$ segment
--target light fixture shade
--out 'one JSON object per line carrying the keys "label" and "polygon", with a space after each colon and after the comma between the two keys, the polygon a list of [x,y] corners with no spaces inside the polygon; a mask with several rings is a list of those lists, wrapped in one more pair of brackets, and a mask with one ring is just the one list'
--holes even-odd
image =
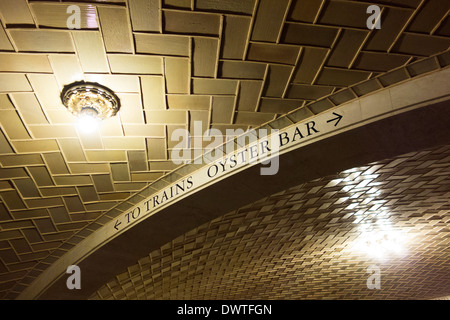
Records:
{"label": "light fixture shade", "polygon": [[61,101],[74,116],[88,115],[102,120],[113,116],[117,113],[120,107],[120,101],[113,91],[97,83],[87,82],[81,81],[65,86],[61,94]]}

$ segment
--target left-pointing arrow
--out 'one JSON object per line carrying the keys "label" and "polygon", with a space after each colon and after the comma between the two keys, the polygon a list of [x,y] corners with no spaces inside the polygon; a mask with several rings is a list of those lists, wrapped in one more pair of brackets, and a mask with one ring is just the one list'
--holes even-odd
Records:
{"label": "left-pointing arrow", "polygon": [[118,230],[118,226],[122,223],[118,220],[117,220],[114,226],[115,229]]}
{"label": "left-pointing arrow", "polygon": [[334,121],[336,121],[336,124],[335,122],[334,126],[338,126],[337,125],[343,117],[343,116],[334,112],[333,111],[333,115],[337,116],[336,117],[327,121],[327,123]]}

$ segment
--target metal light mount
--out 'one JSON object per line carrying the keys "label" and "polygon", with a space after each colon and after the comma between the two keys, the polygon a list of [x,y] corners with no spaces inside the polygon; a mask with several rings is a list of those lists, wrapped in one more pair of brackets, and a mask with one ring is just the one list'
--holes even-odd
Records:
{"label": "metal light mount", "polygon": [[71,113],[77,117],[84,116],[90,116],[101,120],[109,118],[115,115],[118,111],[120,107],[120,100],[114,93],[112,90],[97,83],[80,81],[65,86],[61,94],[61,98],[62,102]]}

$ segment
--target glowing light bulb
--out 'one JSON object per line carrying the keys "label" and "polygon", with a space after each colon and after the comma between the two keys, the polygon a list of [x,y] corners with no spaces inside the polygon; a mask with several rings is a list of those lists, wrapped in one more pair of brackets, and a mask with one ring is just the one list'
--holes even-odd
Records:
{"label": "glowing light bulb", "polygon": [[82,111],[76,122],[76,126],[79,131],[84,134],[89,134],[93,133],[98,130],[99,126],[99,119],[97,118],[95,113],[90,110],[88,112],[84,112]]}

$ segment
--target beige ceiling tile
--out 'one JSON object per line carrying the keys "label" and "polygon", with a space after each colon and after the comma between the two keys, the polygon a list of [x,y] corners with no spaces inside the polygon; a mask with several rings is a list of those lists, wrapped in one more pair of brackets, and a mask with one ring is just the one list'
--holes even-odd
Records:
{"label": "beige ceiling tile", "polygon": [[297,68],[294,74],[293,81],[295,83],[299,83],[310,84],[312,83],[324,62],[328,51],[328,49],[320,48],[304,48],[301,55],[300,59],[297,65]]}
{"label": "beige ceiling tile", "polygon": [[370,72],[358,71],[354,70],[338,69],[334,69],[324,68],[317,79],[317,84],[322,85],[348,86],[368,79],[370,75]]}
{"label": "beige ceiling tile", "polygon": [[293,44],[314,46],[325,47],[330,47],[334,40],[338,32],[338,28],[334,28],[330,27],[305,24],[291,23],[287,23],[281,38],[281,42],[286,43]]}
{"label": "beige ceiling tile", "polygon": [[[89,211],[107,211],[111,209],[116,205],[117,205],[117,202],[100,202],[96,203],[88,204],[86,206],[86,210]],[[102,198],[102,195],[101,196]]]}
{"label": "beige ceiling tile", "polygon": [[32,91],[32,89],[25,75],[23,74],[13,74],[1,73],[0,76],[0,92],[28,92]]}
{"label": "beige ceiling tile", "polygon": [[432,0],[424,3],[424,4],[420,11],[414,18],[411,23],[408,27],[408,31],[420,33],[431,33],[435,27],[437,21],[441,21],[445,16],[448,16],[448,10],[450,10],[450,3],[445,1],[444,2],[437,0]]}
{"label": "beige ceiling tile", "polygon": [[409,56],[390,54],[385,53],[365,52],[361,52],[358,56],[354,63],[352,67],[353,69],[357,69],[371,71],[380,71],[385,72],[396,68],[406,64],[410,58]]}
{"label": "beige ceiling tile", "polygon": [[225,78],[251,79],[263,79],[265,72],[266,68],[266,64],[262,63],[242,61],[221,61],[219,65],[219,69],[220,77]]}
{"label": "beige ceiling tile", "polygon": [[54,179],[56,185],[61,186],[71,186],[88,185],[92,185],[92,181],[90,176],[86,175],[71,175],[69,176],[55,176]]}
{"label": "beige ceiling tile", "polygon": [[380,51],[387,51],[391,46],[397,39],[398,35],[402,32],[404,27],[407,23],[414,11],[405,9],[385,8],[382,14],[382,25],[381,29],[376,29],[371,33],[370,37],[367,41],[364,48],[365,50]]}
{"label": "beige ceiling tile", "polygon": [[145,141],[143,137],[122,137],[120,138],[103,138],[103,142],[105,149],[114,150],[143,150],[146,148]]}
{"label": "beige ceiling tile", "polygon": [[114,186],[115,190],[118,191],[129,191],[133,192],[141,190],[148,184],[145,183],[115,183]]}
{"label": "beige ceiling tile", "polygon": [[127,152],[128,156],[129,169],[131,172],[142,171],[147,171],[148,169],[147,158],[146,151],[129,151]]}
{"label": "beige ceiling tile", "polygon": [[227,94],[232,95],[236,94],[237,84],[238,83],[236,80],[226,79],[214,79],[200,78],[196,78],[192,80],[192,90],[194,94],[205,94],[218,95]]}
{"label": "beige ceiling tile", "polygon": [[146,111],[146,119],[148,124],[186,124],[187,122],[187,112],[182,110],[168,110],[160,111],[154,110],[156,111]]}
{"label": "beige ceiling tile", "polygon": [[166,139],[147,138],[147,151],[148,159],[151,160],[167,160],[167,156]]}
{"label": "beige ceiling tile", "polygon": [[0,179],[22,178],[28,178],[28,174],[26,172],[23,168],[0,168]]}
{"label": "beige ceiling tile", "polygon": [[109,88],[117,93],[140,93],[139,77],[134,75],[115,75],[93,74],[85,75],[87,81],[97,82]]}
{"label": "beige ceiling tile", "polygon": [[0,12],[3,17],[5,24],[19,25],[24,24],[34,24],[34,22],[26,0],[2,0],[0,3]]}
{"label": "beige ceiling tile", "polygon": [[312,23],[314,22],[324,0],[298,0],[293,2],[292,7],[288,16],[288,19],[298,21]]}
{"label": "beige ceiling tile", "polygon": [[[40,27],[48,27],[68,29],[68,21],[72,14],[71,11],[67,12],[70,4],[58,3],[30,3],[30,7],[36,19],[37,23]],[[94,5],[78,3],[77,5],[80,10],[79,20],[81,29],[98,29],[96,9]]]}
{"label": "beige ceiling tile", "polygon": [[195,9],[205,10],[226,12],[248,14],[252,14],[254,8],[255,0],[229,0],[225,1],[207,0],[196,0],[195,3]]}
{"label": "beige ceiling tile", "polygon": [[65,197],[63,198],[66,205],[67,209],[69,212],[69,213],[76,212],[85,212],[86,210],[83,205],[83,204],[78,196],[73,196],[75,197]]}
{"label": "beige ceiling tile", "polygon": [[14,189],[14,186],[8,181],[0,181],[0,190],[3,190]]}
{"label": "beige ceiling tile", "polygon": [[68,174],[69,172],[65,161],[61,153],[59,152],[55,152],[53,153],[46,153],[41,156],[43,156],[48,168],[52,174]]}
{"label": "beige ceiling tile", "polygon": [[185,36],[171,35],[149,34],[135,34],[134,36],[136,44],[136,52],[141,53],[146,53],[162,55],[189,56],[189,52],[190,42],[189,37]]}
{"label": "beige ceiling tile", "polygon": [[366,38],[369,31],[356,30],[350,29],[343,29],[336,44],[333,49],[327,61],[327,66],[344,67],[349,67],[353,60],[355,56],[358,52]]}
{"label": "beige ceiling tile", "polygon": [[38,187],[47,186],[53,186],[54,184],[50,175],[46,167],[45,166],[42,166],[38,167],[29,167],[28,169],[31,175],[36,183]]}
{"label": "beige ceiling tile", "polygon": [[0,69],[3,72],[30,72],[51,73],[52,71],[49,61],[46,55],[38,54],[14,53],[0,53]]}
{"label": "beige ceiling tile", "polygon": [[53,198],[49,198],[33,199],[25,200],[26,203],[29,208],[46,208],[59,206],[63,205],[63,200],[59,197],[55,197]]}
{"label": "beige ceiling tile", "polygon": [[109,166],[107,163],[69,163],[68,166],[72,174],[104,174],[102,173],[108,174],[110,173]]}
{"label": "beige ceiling tile", "polygon": [[267,77],[265,83],[264,91],[263,92],[263,96],[268,97],[282,97],[285,91],[290,79],[294,67],[289,66],[271,65],[270,64]]}
{"label": "beige ceiling tile", "polygon": [[193,76],[200,77],[215,77],[218,62],[218,58],[219,40],[217,39],[195,37],[193,40],[193,66],[192,70]]}
{"label": "beige ceiling tile", "polygon": [[163,59],[162,57],[141,55],[135,55],[113,54],[109,54],[107,55],[112,73],[135,74],[156,74],[160,75],[163,74],[163,70],[162,63]]}
{"label": "beige ceiling tile", "polygon": [[132,27],[134,31],[141,31],[160,32],[162,31],[161,2],[158,0],[130,0],[128,4],[131,16]]}
{"label": "beige ceiling tile", "polygon": [[163,25],[164,33],[168,33],[204,35],[219,35],[220,23],[220,16],[217,14],[202,13],[182,11],[164,11],[163,14],[164,23]]}
{"label": "beige ceiling tile", "polygon": [[289,0],[280,0],[275,2],[271,0],[260,0],[256,14],[251,39],[255,41],[276,42],[281,28],[283,24],[285,15],[287,10],[288,10]]}
{"label": "beige ceiling tile", "polygon": [[163,6],[163,7],[170,8],[178,8],[191,9],[191,0],[162,0]]}
{"label": "beige ceiling tile", "polygon": [[188,147],[188,138],[184,139],[181,139],[179,135],[179,130],[183,130],[183,134],[187,128],[185,126],[181,125],[168,125],[167,128],[167,141],[168,149],[171,149],[177,147],[179,149],[182,145],[184,149]]}
{"label": "beige ceiling tile", "polygon": [[14,29],[9,31],[11,37],[19,51],[34,52],[74,52],[74,48],[69,31],[51,30],[24,30],[26,29],[18,30]]}
{"label": "beige ceiling tile", "polygon": [[78,54],[82,68],[84,72],[98,72],[100,73],[109,72],[109,69],[104,47],[101,34],[100,32],[92,31],[76,31],[72,33],[74,41]]}
{"label": "beige ceiling tile", "polygon": [[78,132],[80,141],[82,146],[84,150],[94,150],[99,149],[97,150],[103,149],[102,138],[98,129],[94,132],[89,133],[85,132]]}
{"label": "beige ceiling tile", "polygon": [[[131,193],[127,192],[115,192],[113,193],[105,193],[100,195],[100,200],[102,201],[106,201],[110,200],[115,201],[119,201],[124,200],[130,197]],[[112,206],[111,205],[111,204],[115,205],[117,203],[111,203],[113,202],[105,203],[107,202],[101,204]]]}
{"label": "beige ceiling tile", "polygon": [[176,94],[189,93],[190,71],[190,66],[189,59],[185,58],[169,57],[164,58],[165,64],[166,88],[167,93],[171,94],[175,93]]}
{"label": "beige ceiling tile", "polygon": [[314,100],[318,99],[324,96],[329,94],[333,91],[334,87],[313,85],[305,85],[299,84],[297,85],[291,85],[288,92],[287,97],[295,99]]}
{"label": "beige ceiling tile", "polygon": [[235,100],[235,97],[223,96],[224,97],[218,96],[214,96],[212,102],[212,123],[216,123],[231,124],[233,116]]}
{"label": "beige ceiling tile", "polygon": [[79,139],[60,139],[59,138],[58,143],[64,156],[67,161],[72,162],[86,161],[85,154],[84,156],[83,150],[79,141]]}
{"label": "beige ceiling tile", "polygon": [[204,131],[205,130],[209,129],[210,123],[210,112],[208,111],[203,111],[194,110],[190,111],[190,125],[189,132],[193,133],[195,132],[194,127],[196,122],[201,122],[201,129],[202,127]]}
{"label": "beige ceiling tile", "polygon": [[165,91],[164,82],[164,77],[141,76],[142,93],[143,99],[144,109],[166,109]]}
{"label": "beige ceiling tile", "polygon": [[297,47],[287,45],[275,44],[271,44],[253,43],[249,45],[247,60],[270,62],[295,65],[297,57],[299,52],[299,48]]}
{"label": "beige ceiling tile", "polygon": [[44,111],[50,108],[59,108],[63,107],[60,97],[61,89],[58,84],[53,74],[29,74],[28,77],[34,89],[34,91]]}
{"label": "beige ceiling tile", "polygon": [[53,68],[55,76],[61,87],[63,87],[74,82],[84,80],[84,75],[80,64],[78,59],[76,55],[69,55],[60,54],[56,55],[49,55],[49,59]]}
{"label": "beige ceiling tile", "polygon": [[325,4],[322,10],[321,9],[322,14],[320,15],[319,22],[322,24],[328,25],[353,27],[363,29],[367,29],[366,22],[368,16],[366,12],[368,6],[365,3],[336,1],[329,1],[325,3]]}
{"label": "beige ceiling tile", "polygon": [[169,109],[193,110],[208,110],[210,106],[210,102],[211,100],[210,96],[192,95],[168,95],[167,98]]}
{"label": "beige ceiling tile", "polygon": [[260,96],[263,84],[263,81],[241,81],[240,83],[236,109],[239,111],[256,111],[258,106]]}
{"label": "beige ceiling tile", "polygon": [[450,40],[448,38],[418,34],[407,33],[403,33],[399,39],[394,46],[392,52],[415,55],[424,56],[428,56],[440,52],[447,50],[450,44]]}
{"label": "beige ceiling tile", "polygon": [[23,123],[18,114],[15,110],[0,110],[0,123],[6,133],[10,139],[31,139]]}
{"label": "beige ceiling tile", "polygon": [[70,125],[28,125],[28,128],[34,138],[38,139],[59,138],[76,138],[77,134],[74,126]]}
{"label": "beige ceiling tile", "polygon": [[265,113],[271,113],[284,114],[289,112],[302,106],[304,100],[292,100],[288,99],[270,98],[262,98],[259,107],[259,111]]}
{"label": "beige ceiling tile", "polygon": [[0,162],[3,168],[4,167],[24,166],[35,165],[42,165],[44,164],[40,155],[36,154],[20,154],[18,155],[0,155]]}
{"label": "beige ceiling tile", "polygon": [[114,187],[112,183],[110,175],[109,174],[107,175],[93,175],[92,178],[93,181],[97,192],[109,192],[114,191]]}
{"label": "beige ceiling tile", "polygon": [[99,6],[97,8],[102,31],[105,47],[107,52],[116,52],[133,53],[133,45],[127,9],[118,7],[107,7]]}
{"label": "beige ceiling tile", "polygon": [[0,50],[5,51],[14,51],[14,49],[4,29],[2,24],[0,24]]}
{"label": "beige ceiling tile", "polygon": [[131,180],[129,168],[127,163],[112,163],[111,166],[112,178],[114,182],[125,181],[129,181]]}
{"label": "beige ceiling tile", "polygon": [[225,59],[243,59],[245,50],[251,21],[250,17],[233,16],[225,15],[224,22],[224,29],[222,37],[221,57]]}
{"label": "beige ceiling tile", "polygon": [[0,129],[0,154],[6,154],[15,153],[10,144],[8,140],[4,134],[1,128]]}
{"label": "beige ceiling tile", "polygon": [[87,150],[86,153],[87,160],[91,162],[110,162],[123,161],[127,161],[126,151],[122,150]]}
{"label": "beige ceiling tile", "polygon": [[14,110],[16,109],[14,105],[12,103],[8,95],[6,94],[0,94],[0,109],[5,110]]}
{"label": "beige ceiling tile", "polygon": [[12,94],[10,95],[15,105],[19,111],[25,123],[30,124],[49,124],[35,95],[31,93],[18,93],[16,94]]}
{"label": "beige ceiling tile", "polygon": [[164,125],[155,125],[151,124],[139,125],[128,125],[128,124],[123,126],[124,132],[125,132],[125,136],[152,137],[165,137],[165,129]]}
{"label": "beige ceiling tile", "polygon": [[124,124],[142,124],[144,123],[142,103],[141,102],[141,96],[138,94],[118,94],[120,101],[121,106],[118,114],[120,115],[121,122]]}
{"label": "beige ceiling tile", "polygon": [[[9,211],[3,203],[0,203],[0,219],[3,221],[8,221],[14,219],[11,217],[16,213],[12,213],[12,216],[11,215]],[[2,235],[2,240],[8,238],[8,235]],[[21,237],[20,231],[18,230],[16,230],[18,234],[18,235],[16,236]],[[4,234],[3,231],[2,233]],[[4,243],[6,242],[1,242]]]}
{"label": "beige ceiling tile", "polygon": [[171,161],[151,161],[150,164],[150,170],[153,171],[171,171],[180,166],[175,164]]}
{"label": "beige ceiling tile", "polygon": [[162,172],[158,173],[156,172],[150,172],[148,173],[132,173],[131,175],[131,179],[132,181],[141,182],[139,181],[147,182],[151,182],[156,180],[163,176],[165,174]]}
{"label": "beige ceiling tile", "polygon": [[50,109],[46,109],[46,116],[50,123],[55,124],[69,124],[74,125],[76,121],[76,117],[69,112],[66,108],[61,107],[60,109],[54,109],[56,108]]}
{"label": "beige ceiling tile", "polygon": [[[42,219],[37,219],[34,221],[40,233],[49,233],[56,232],[56,230],[53,223],[49,217],[48,218]],[[39,251],[41,250],[36,250],[36,249],[34,250]],[[35,248],[38,246],[34,247]]]}
{"label": "beige ceiling tile", "polygon": [[5,191],[0,193],[0,196],[3,201],[9,209],[10,210],[17,210],[26,209],[26,207],[19,194],[14,190],[10,191]]}
{"label": "beige ceiling tile", "polygon": [[48,210],[54,222],[58,224],[63,223],[71,222],[70,216],[67,211],[67,208],[63,206],[60,207],[50,208]]}
{"label": "beige ceiling tile", "polygon": [[237,112],[236,115],[235,124],[245,124],[255,126],[257,126],[270,121],[274,119],[275,118],[275,114],[268,113],[252,112]]}
{"label": "beige ceiling tile", "polygon": [[63,187],[57,186],[59,187],[51,187],[39,188],[39,189],[41,193],[44,197],[55,196],[72,195],[76,195],[77,191],[75,187]]}
{"label": "beige ceiling tile", "polygon": [[85,186],[83,187],[77,187],[78,191],[83,202],[91,202],[98,201],[99,199],[97,192],[93,186]]}
{"label": "beige ceiling tile", "polygon": [[100,124],[100,135],[103,137],[118,137],[123,136],[123,130],[120,118],[119,116],[115,116],[110,118],[102,120]]}

